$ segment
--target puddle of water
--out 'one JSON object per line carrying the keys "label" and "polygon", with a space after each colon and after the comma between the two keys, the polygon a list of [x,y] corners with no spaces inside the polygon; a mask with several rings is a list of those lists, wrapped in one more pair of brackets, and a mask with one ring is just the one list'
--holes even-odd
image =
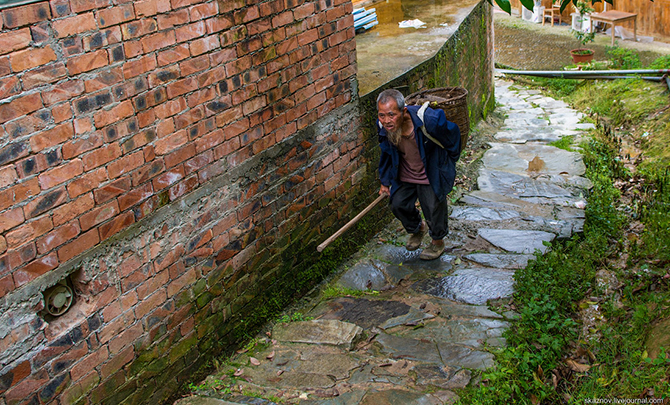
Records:
{"label": "puddle of water", "polygon": [[[361,96],[416,66],[434,55],[457,29],[459,25],[479,2],[478,0],[386,0],[365,6],[366,10],[375,7],[379,23],[376,27],[364,33],[356,35],[359,89]],[[399,28],[399,21],[418,19],[427,24],[421,28]]]}

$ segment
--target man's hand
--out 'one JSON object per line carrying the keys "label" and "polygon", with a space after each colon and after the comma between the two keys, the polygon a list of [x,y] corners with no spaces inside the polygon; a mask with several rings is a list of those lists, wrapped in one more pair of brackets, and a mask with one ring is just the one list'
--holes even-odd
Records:
{"label": "man's hand", "polygon": [[383,195],[390,196],[390,190],[388,186],[381,185],[379,192],[379,195]]}

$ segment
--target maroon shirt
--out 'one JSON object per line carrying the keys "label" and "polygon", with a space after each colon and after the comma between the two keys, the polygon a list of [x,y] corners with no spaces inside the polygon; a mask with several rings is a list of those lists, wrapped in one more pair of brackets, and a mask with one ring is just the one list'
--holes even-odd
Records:
{"label": "maroon shirt", "polygon": [[420,155],[416,141],[415,132],[413,129],[409,137],[401,136],[397,148],[400,154],[399,180],[403,182],[428,185],[429,181],[426,175],[425,168]]}

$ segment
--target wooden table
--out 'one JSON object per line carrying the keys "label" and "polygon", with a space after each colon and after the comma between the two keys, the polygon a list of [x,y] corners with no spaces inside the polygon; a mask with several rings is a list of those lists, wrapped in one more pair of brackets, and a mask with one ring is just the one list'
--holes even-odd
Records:
{"label": "wooden table", "polygon": [[615,40],[615,27],[616,25],[629,20],[633,20],[634,24],[634,35],[635,41],[637,41],[636,30],[637,22],[636,24],[637,14],[629,13],[621,11],[613,10],[597,13],[593,13],[590,15],[591,25],[594,22],[600,22],[607,23],[612,25],[612,46],[614,46]]}

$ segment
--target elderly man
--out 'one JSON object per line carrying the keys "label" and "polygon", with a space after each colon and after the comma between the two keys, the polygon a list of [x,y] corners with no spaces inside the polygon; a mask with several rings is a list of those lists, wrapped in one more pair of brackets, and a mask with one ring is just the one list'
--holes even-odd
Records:
{"label": "elderly man", "polygon": [[[448,121],[442,110],[415,106],[405,106],[404,97],[399,91],[390,89],[382,92],[377,98],[378,116],[378,131],[381,153],[379,170],[381,185],[379,193],[389,195],[393,213],[402,223],[405,229],[410,235],[406,248],[411,251],[418,249],[426,232],[429,231],[432,243],[421,252],[420,259],[431,260],[438,258],[446,250],[443,239],[448,232],[447,194],[452,190],[455,177],[455,165],[460,155],[460,132],[457,125]],[[415,205],[418,197],[425,220],[423,221]]]}

